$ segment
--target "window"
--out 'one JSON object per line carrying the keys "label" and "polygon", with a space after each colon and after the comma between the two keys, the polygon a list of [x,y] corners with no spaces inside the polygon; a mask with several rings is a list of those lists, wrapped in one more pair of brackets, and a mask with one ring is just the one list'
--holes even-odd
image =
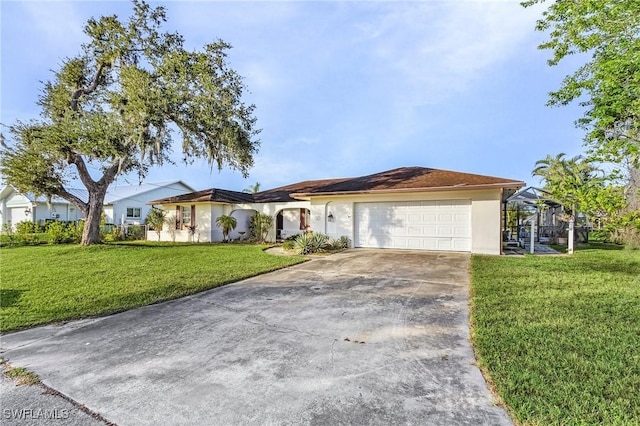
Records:
{"label": "window", "polygon": [[189,226],[191,223],[191,208],[187,206],[182,206],[181,209],[181,223],[186,226]]}
{"label": "window", "polygon": [[126,210],[126,217],[129,218],[136,219],[140,219],[141,217],[141,208],[133,208],[127,207]]}
{"label": "window", "polygon": [[307,209],[301,208],[300,211],[300,230],[307,230],[308,227],[310,227],[309,221],[309,217],[310,211]]}
{"label": "window", "polygon": [[195,204],[190,206],[176,206],[176,229],[186,229],[186,227],[193,226],[195,225]]}

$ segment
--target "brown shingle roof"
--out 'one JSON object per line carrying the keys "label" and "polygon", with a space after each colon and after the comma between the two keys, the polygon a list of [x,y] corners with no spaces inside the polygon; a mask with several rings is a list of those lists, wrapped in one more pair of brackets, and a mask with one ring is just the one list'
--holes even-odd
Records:
{"label": "brown shingle roof", "polygon": [[146,204],[174,204],[185,203],[208,202],[231,203],[231,204],[253,202],[253,195],[246,193],[215,188],[199,191],[198,191],[177,196],[151,201]]}
{"label": "brown shingle roof", "polygon": [[421,191],[476,189],[488,187],[503,188],[519,188],[524,186],[524,182],[497,177],[420,167],[405,167],[360,177],[305,181],[252,194],[223,190],[215,188],[160,200],[153,201],[148,204],[169,204],[199,202],[241,203],[254,202],[260,203],[293,201],[297,198],[305,198],[309,196],[376,192]]}
{"label": "brown shingle roof", "polygon": [[483,187],[495,187],[518,188],[524,186],[524,182],[503,178],[429,168],[417,167],[405,167],[360,177],[311,181],[302,182],[265,191],[255,194],[255,199],[260,202],[279,201],[289,201],[298,197],[306,197],[316,195],[324,195],[346,193],[387,192],[421,190],[450,190],[467,189]]}

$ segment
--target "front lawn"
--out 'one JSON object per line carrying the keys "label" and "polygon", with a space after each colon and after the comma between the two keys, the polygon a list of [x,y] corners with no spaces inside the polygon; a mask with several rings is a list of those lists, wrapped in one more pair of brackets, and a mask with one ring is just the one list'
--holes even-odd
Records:
{"label": "front lawn", "polygon": [[87,247],[72,245],[12,247],[0,249],[0,331],[9,331],[36,325],[115,312],[184,296],[301,262],[305,258],[292,256],[276,256],[264,253],[263,246],[239,244],[182,244],[137,242],[124,244],[110,244]]}
{"label": "front lawn", "polygon": [[533,425],[559,424],[594,425],[603,424],[640,425],[640,251],[621,250],[613,246],[598,246],[577,251],[574,256],[550,256],[500,257],[474,256],[472,262],[472,338],[480,365],[518,423]]}

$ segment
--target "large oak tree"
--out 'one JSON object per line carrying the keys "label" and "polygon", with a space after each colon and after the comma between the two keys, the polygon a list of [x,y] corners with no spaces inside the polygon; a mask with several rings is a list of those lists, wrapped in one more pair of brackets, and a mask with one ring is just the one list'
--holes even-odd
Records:
{"label": "large oak tree", "polygon": [[[3,147],[0,169],[9,183],[21,191],[64,198],[78,207],[86,217],[82,241],[85,245],[99,242],[99,224],[107,187],[121,174],[136,173],[143,178],[151,166],[171,163],[172,141],[181,141],[181,160],[188,163],[200,158],[206,159],[212,167],[236,169],[246,176],[259,146],[253,105],[245,105],[241,99],[245,88],[241,77],[227,64],[228,43],[218,40],[197,51],[185,49],[182,35],[161,31],[167,15],[163,7],[152,8],[142,0],[134,0],[132,17],[124,21],[115,16],[105,16],[87,21],[84,31],[88,38],[77,56],[65,59],[51,81],[46,83],[39,101],[42,118],[25,122],[19,121],[8,126],[13,140]],[[75,195],[68,188],[79,181],[85,186],[89,194],[87,201]]]}

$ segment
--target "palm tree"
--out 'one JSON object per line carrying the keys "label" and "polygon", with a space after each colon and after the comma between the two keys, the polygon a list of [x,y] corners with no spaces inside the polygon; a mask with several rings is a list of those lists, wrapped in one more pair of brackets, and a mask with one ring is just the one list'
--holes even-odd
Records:
{"label": "palm tree", "polygon": [[[532,171],[532,176],[538,176],[542,178],[544,182],[545,188],[552,196],[555,200],[571,210],[585,206],[593,194],[593,189],[603,183],[603,178],[597,175],[602,171],[593,165],[592,161],[581,156],[576,156],[569,159],[564,158],[566,154],[560,153],[554,157],[549,155],[544,159],[536,162],[536,168]],[[574,212],[570,211],[570,216],[573,216]]]}
{"label": "palm tree", "polygon": [[158,241],[160,241],[161,234],[167,213],[169,213],[165,210],[163,210],[153,207],[149,212],[145,219],[145,223],[150,227],[157,233],[158,237]]}
{"label": "palm tree", "polygon": [[222,215],[216,219],[216,225],[222,229],[223,235],[223,242],[227,240],[229,233],[236,228],[237,224],[237,220],[233,216],[227,215]]}
{"label": "palm tree", "polygon": [[258,182],[257,181],[254,185],[250,185],[250,186],[243,190],[243,192],[248,193],[254,194],[260,191],[261,184]]}

